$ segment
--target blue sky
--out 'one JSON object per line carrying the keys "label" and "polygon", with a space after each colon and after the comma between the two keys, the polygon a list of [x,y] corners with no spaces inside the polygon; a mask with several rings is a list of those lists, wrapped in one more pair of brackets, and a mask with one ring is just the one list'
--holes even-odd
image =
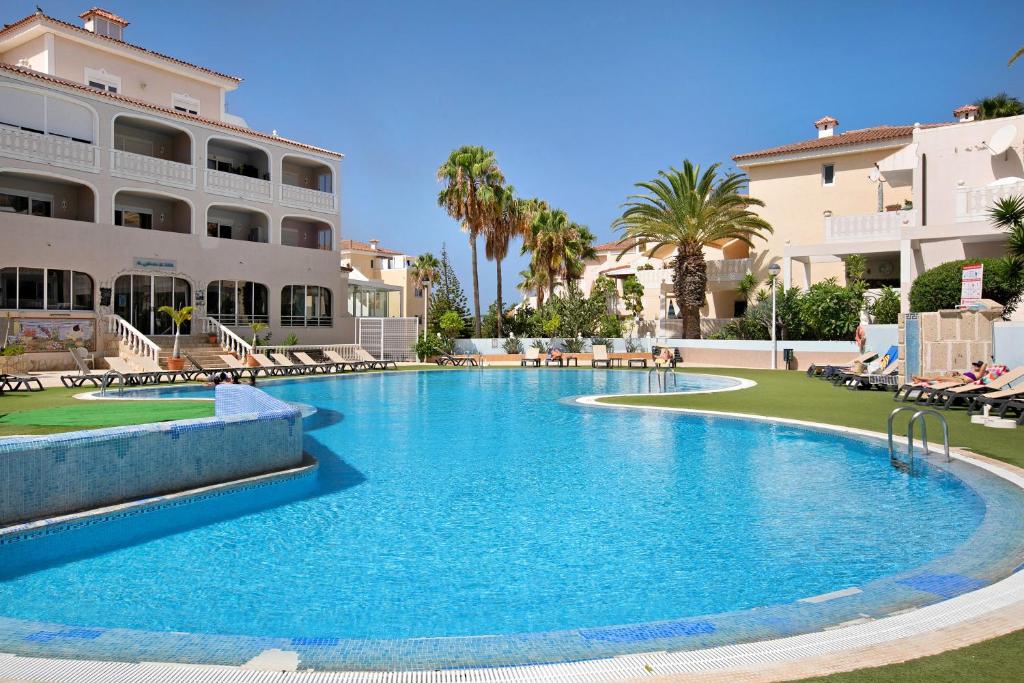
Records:
{"label": "blue sky", "polygon": [[[387,246],[413,253],[438,252],[445,241],[469,296],[469,247],[457,226],[436,205],[436,167],[459,144],[480,144],[493,149],[507,178],[523,195],[542,197],[594,231],[602,241],[613,237],[609,227],[632,184],[686,158],[705,164],[729,159],[732,154],[813,137],[812,121],[827,113],[840,119],[840,129],[949,120],[954,107],[1000,90],[1024,97],[1024,62],[1007,69],[1006,60],[1024,41],[1024,2],[699,2],[366,2],[238,0],[154,2],[103,0],[101,5],[130,19],[127,40],[247,79],[229,99],[230,110],[245,117],[252,127],[345,152],[342,164],[343,238],[379,238]],[[74,21],[94,0],[38,0],[48,14]],[[33,11],[36,0],[7,0],[3,20],[9,22]],[[494,266],[481,258],[482,305],[493,299]],[[504,267],[507,299],[525,261],[515,257]]]}

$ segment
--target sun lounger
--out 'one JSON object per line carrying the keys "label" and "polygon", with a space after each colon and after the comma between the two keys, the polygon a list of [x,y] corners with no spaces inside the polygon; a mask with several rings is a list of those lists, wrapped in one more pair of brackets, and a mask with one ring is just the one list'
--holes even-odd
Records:
{"label": "sun lounger", "polygon": [[1004,416],[1007,411],[1011,409],[1018,412],[1017,425],[1024,425],[1024,400],[1018,399],[1007,401],[1007,405],[1000,411],[1000,416]]}
{"label": "sun lounger", "polygon": [[105,370],[95,370],[88,367],[86,359],[79,353],[80,349],[72,349],[69,353],[78,370],[78,375],[63,375],[59,378],[64,386],[70,388],[77,388],[89,383],[96,387],[100,387]]}
{"label": "sun lounger", "polygon": [[318,364],[308,365],[304,363],[295,363],[288,357],[286,353],[270,353],[269,355],[272,360],[281,367],[292,368],[294,373],[303,374],[311,374],[323,369]]}
{"label": "sun lounger", "polygon": [[560,367],[565,367],[565,359],[563,354],[558,357],[546,357],[544,363],[545,367],[549,367],[554,364]]}
{"label": "sun lounger", "polygon": [[125,383],[129,385],[136,385],[153,384],[158,383],[160,377],[156,374],[151,372],[139,371],[132,367],[123,359],[119,357],[104,357],[104,360],[111,370],[121,375]]}
{"label": "sun lounger", "polygon": [[835,364],[819,365],[813,364],[807,369],[806,373],[808,377],[830,378],[835,374],[839,372],[847,372],[860,363],[867,363],[876,358],[878,353],[872,352],[866,352],[856,357],[846,364]]}
{"label": "sun lounger", "polygon": [[594,345],[592,348],[593,353],[592,366],[594,369],[600,366],[608,368],[611,368],[611,360],[608,354],[606,345]]}
{"label": "sun lounger", "polygon": [[907,403],[912,400],[921,401],[928,390],[940,390],[962,385],[969,381],[965,378],[951,378],[947,380],[937,380],[929,383],[917,382],[912,382],[906,383],[898,388],[893,397],[893,401],[902,400]]}
{"label": "sun lounger", "polygon": [[442,354],[438,357],[437,364],[442,366],[446,365],[457,366],[467,366],[465,365],[477,366],[478,364],[476,357],[471,355],[464,355]]}
{"label": "sun lounger", "polygon": [[333,350],[324,350],[324,356],[335,364],[338,371],[343,371],[347,369],[353,370],[368,369],[365,363],[361,361],[346,359],[337,352]]}
{"label": "sun lounger", "polygon": [[293,354],[299,362],[304,366],[311,369],[312,373],[319,372],[326,374],[337,370],[336,364],[332,362],[319,362],[313,359],[308,353],[302,352],[293,352]]}
{"label": "sun lounger", "polygon": [[898,360],[899,355],[898,346],[890,346],[886,352],[868,364],[865,371],[861,372],[857,372],[838,370],[826,378],[831,381],[836,385],[844,384],[856,387],[860,385],[860,380],[870,375],[876,375],[887,369],[894,361]]}
{"label": "sun lounger", "polygon": [[540,350],[536,347],[532,347],[527,349],[521,361],[521,367],[531,366],[538,367],[540,366]]}
{"label": "sun lounger", "polygon": [[247,374],[252,380],[264,373],[263,367],[255,367],[246,365],[232,354],[222,354],[217,356],[227,365],[232,377],[240,377]]}
{"label": "sun lounger", "polygon": [[987,384],[980,384],[972,383],[943,390],[930,392],[929,395],[931,404],[935,405],[943,409],[947,409],[956,405],[962,400],[969,404],[974,397],[1009,388],[1015,383],[1024,379],[1024,365],[1001,375]]}
{"label": "sun lounger", "polygon": [[395,361],[387,360],[380,360],[375,358],[363,348],[359,347],[355,352],[358,359],[370,367],[383,370],[388,368],[389,366],[397,370],[397,364]]}
{"label": "sun lounger", "polygon": [[0,374],[0,390],[5,391],[43,391],[44,388],[39,378],[28,375]]}
{"label": "sun lounger", "polygon": [[161,368],[157,362],[149,358],[143,358],[138,361],[141,371],[149,373],[153,379],[154,383],[160,383],[165,381],[173,383],[179,379],[183,379],[187,380],[191,378],[192,373],[185,371],[174,371]]}
{"label": "sun lounger", "polygon": [[1017,400],[1024,400],[1024,383],[1015,387],[995,391],[972,397],[968,405],[968,413],[982,413],[985,405],[990,406],[990,411],[995,412],[1002,412],[1010,401]]}
{"label": "sun lounger", "polygon": [[294,365],[290,366],[284,366],[275,362],[265,355],[256,353],[250,353],[249,357],[253,358],[264,370],[269,375],[293,375],[300,371]]}
{"label": "sun lounger", "polygon": [[847,379],[843,384],[849,389],[853,390],[878,387],[883,388],[890,386],[895,387],[898,380],[898,373],[899,365],[898,360],[893,359],[882,371],[860,374],[847,374]]}
{"label": "sun lounger", "polygon": [[192,367],[188,372],[188,379],[197,380],[201,376],[207,381],[212,381],[219,373],[228,377],[240,377],[242,373],[237,369],[233,367],[221,368],[205,367],[198,361],[188,353],[184,353],[183,355]]}

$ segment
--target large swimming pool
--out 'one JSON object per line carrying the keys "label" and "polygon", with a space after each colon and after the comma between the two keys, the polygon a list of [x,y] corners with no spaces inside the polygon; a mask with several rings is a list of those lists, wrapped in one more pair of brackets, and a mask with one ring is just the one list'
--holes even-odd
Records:
{"label": "large swimming pool", "polygon": [[[646,373],[622,371],[489,371],[378,374],[324,380],[265,382],[262,388],[277,397],[318,408],[306,422],[306,448],[321,464],[314,479],[273,495],[260,488],[178,509],[111,522],[89,532],[97,543],[66,543],[72,556],[34,564],[31,543],[0,549],[18,562],[0,563],[0,616],[33,621],[151,631],[286,637],[297,643],[535,633],[684,619],[784,604],[902,574],[952,554],[978,531],[986,516],[986,502],[961,477],[931,466],[913,477],[888,465],[888,451],[873,441],[753,420],[586,407],[568,399],[582,395],[647,391]],[[679,389],[729,388],[734,379],[687,375]],[[203,395],[193,389],[166,389],[161,395]]]}

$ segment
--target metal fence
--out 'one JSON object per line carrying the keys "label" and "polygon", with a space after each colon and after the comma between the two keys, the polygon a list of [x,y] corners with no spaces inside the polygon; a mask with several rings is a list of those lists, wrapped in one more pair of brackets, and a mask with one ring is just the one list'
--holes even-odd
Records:
{"label": "metal fence", "polygon": [[403,361],[412,361],[416,359],[413,349],[419,334],[419,319],[412,317],[400,318],[360,317],[356,319],[356,340],[359,345],[376,358],[384,360]]}

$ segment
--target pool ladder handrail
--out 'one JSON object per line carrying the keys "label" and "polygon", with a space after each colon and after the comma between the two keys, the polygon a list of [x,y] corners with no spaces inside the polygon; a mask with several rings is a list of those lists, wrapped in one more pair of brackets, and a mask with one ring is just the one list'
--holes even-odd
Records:
{"label": "pool ladder handrail", "polygon": [[[943,432],[943,447],[946,463],[951,460],[949,445],[949,434],[948,423],[944,416],[936,410],[928,409],[918,409],[914,407],[903,406],[893,409],[888,418],[888,444],[891,463],[895,466],[902,465],[911,470],[913,469],[914,455],[914,427],[919,420],[921,424],[921,442],[923,455],[927,457],[930,453],[927,435],[927,423],[925,419],[928,415],[935,416],[941,425]],[[894,418],[903,411],[914,411],[907,424],[907,459],[905,463],[896,458],[894,442],[893,428]]]}
{"label": "pool ladder handrail", "polygon": [[111,368],[101,377],[101,384],[100,395],[104,396],[109,385],[113,383],[114,378],[119,378],[118,395],[122,395],[126,384],[126,377],[120,372]]}
{"label": "pool ladder handrail", "polygon": [[652,376],[657,379],[659,392],[664,392],[668,390],[668,377],[671,376],[673,381],[672,384],[674,389],[678,388],[677,376],[675,372],[670,373],[668,368],[660,368],[656,367],[648,371],[648,393],[652,393],[653,384],[652,380]]}

